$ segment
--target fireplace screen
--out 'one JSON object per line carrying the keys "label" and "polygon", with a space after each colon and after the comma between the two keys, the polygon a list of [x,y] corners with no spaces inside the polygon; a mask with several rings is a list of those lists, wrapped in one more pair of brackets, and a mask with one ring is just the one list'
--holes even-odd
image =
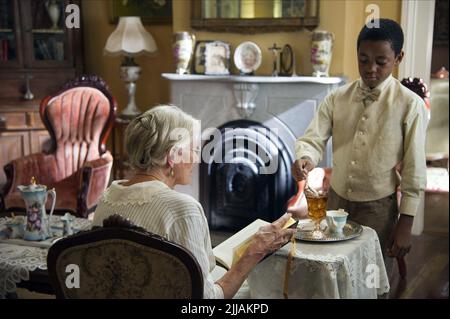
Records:
{"label": "fireplace screen", "polygon": [[284,213],[287,201],[295,192],[295,183],[291,175],[290,167],[293,161],[293,155],[279,138],[276,131],[271,130],[256,122],[244,120],[230,122],[219,128],[221,136],[211,136],[209,141],[205,143],[203,151],[204,159],[201,164],[200,171],[200,199],[205,210],[211,229],[238,230],[259,218],[269,221],[273,221]]}

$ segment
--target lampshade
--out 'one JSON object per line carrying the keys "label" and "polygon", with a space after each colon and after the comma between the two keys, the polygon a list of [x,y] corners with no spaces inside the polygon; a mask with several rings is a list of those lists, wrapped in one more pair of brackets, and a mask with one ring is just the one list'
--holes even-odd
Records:
{"label": "lampshade", "polygon": [[120,17],[118,25],[114,32],[109,36],[104,49],[104,53],[110,55],[121,55],[134,56],[145,53],[148,54],[156,53],[158,49],[156,44],[151,34],[144,29],[140,17]]}

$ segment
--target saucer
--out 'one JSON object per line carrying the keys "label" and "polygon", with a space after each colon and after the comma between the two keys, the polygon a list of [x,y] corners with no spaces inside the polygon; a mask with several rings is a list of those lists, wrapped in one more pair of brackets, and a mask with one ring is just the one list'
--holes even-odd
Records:
{"label": "saucer", "polygon": [[299,222],[298,230],[296,234],[294,235],[297,240],[315,242],[332,242],[343,241],[358,237],[362,234],[363,228],[360,224],[352,221],[347,221],[346,225],[345,225],[341,234],[331,233],[326,226],[326,222],[322,221],[321,224],[321,229],[325,235],[321,238],[316,238],[312,235],[313,231],[313,224],[311,220],[308,222],[303,222],[301,225]]}

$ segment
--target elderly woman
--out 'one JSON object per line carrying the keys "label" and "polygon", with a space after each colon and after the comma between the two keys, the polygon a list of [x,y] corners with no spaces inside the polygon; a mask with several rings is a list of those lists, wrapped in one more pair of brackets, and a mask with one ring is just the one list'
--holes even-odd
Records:
{"label": "elderly woman", "polygon": [[185,185],[191,183],[191,173],[195,163],[199,161],[199,149],[194,149],[194,145],[200,145],[199,136],[194,136],[194,126],[200,124],[194,118],[173,106],[157,106],[134,119],[126,129],[125,143],[130,162],[135,171],[134,176],[129,180],[114,181],[102,196],[95,213],[93,224],[98,225],[111,214],[117,213],[149,231],[162,236],[188,249],[196,258],[202,270],[204,278],[204,298],[232,298],[236,293],[253,267],[266,255],[278,249],[289,240],[295,230],[281,228],[289,219],[291,214],[286,214],[272,224],[261,228],[240,260],[218,280],[214,281],[211,273],[215,266],[215,260],[212,250],[207,220],[200,203],[188,195],[177,192],[173,189],[176,184]]}

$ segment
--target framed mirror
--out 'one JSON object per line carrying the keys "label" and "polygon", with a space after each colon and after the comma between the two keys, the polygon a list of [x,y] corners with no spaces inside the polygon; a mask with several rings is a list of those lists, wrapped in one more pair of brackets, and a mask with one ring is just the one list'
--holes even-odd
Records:
{"label": "framed mirror", "polygon": [[192,10],[191,25],[193,29],[217,32],[228,32],[249,33],[287,31],[294,31],[299,30],[304,27],[309,29],[313,29],[319,25],[319,0],[192,0]]}

